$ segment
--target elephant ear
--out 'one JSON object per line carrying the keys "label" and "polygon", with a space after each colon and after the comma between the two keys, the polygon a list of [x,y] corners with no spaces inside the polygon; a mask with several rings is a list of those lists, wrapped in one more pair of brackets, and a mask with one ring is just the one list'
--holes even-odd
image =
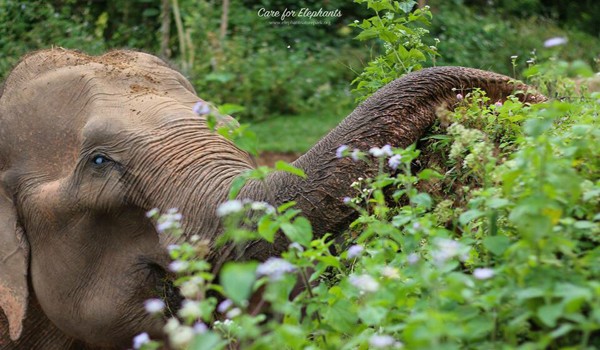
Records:
{"label": "elephant ear", "polygon": [[22,230],[18,224],[16,210],[12,201],[0,184],[0,309],[5,314],[9,324],[9,331],[11,339],[15,341],[20,337],[27,308],[28,294],[27,274],[28,268],[29,249]]}

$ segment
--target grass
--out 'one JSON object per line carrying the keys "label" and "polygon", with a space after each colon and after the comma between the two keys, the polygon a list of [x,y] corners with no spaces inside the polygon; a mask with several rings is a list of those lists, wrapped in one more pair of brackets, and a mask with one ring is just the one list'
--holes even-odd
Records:
{"label": "grass", "polygon": [[324,111],[319,114],[312,113],[290,116],[289,115],[277,116],[251,125],[250,129],[255,132],[258,138],[259,147],[259,151],[304,153],[331,130],[351,112],[351,110],[344,113]]}

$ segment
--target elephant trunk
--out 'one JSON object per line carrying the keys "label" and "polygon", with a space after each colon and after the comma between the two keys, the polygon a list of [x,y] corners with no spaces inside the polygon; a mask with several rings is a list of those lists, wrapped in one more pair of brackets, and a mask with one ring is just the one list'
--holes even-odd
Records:
{"label": "elephant trunk", "polygon": [[[368,177],[376,174],[378,165],[346,158],[336,158],[336,150],[341,145],[366,151],[375,146],[380,147],[386,144],[403,148],[415,143],[435,121],[437,108],[450,107],[458,102],[457,93],[465,94],[476,88],[484,90],[491,101],[503,100],[514,92],[522,101],[533,103],[544,101],[545,97],[535,92],[525,84],[513,82],[509,77],[476,69],[457,67],[438,67],[421,70],[394,81],[382,88],[368,99],[316,145],[292,164],[306,172],[306,179],[282,172],[274,173],[268,178],[267,185],[273,193],[272,203],[279,204],[295,200],[297,206],[312,223],[315,236],[319,237],[326,233],[340,233],[355,217],[355,211],[342,203],[345,196],[353,196],[352,183],[359,177]],[[258,243],[248,245],[243,257],[263,259],[267,256],[281,252],[288,244],[281,236],[274,246]],[[244,188],[239,197],[266,199],[262,184],[254,183]]]}

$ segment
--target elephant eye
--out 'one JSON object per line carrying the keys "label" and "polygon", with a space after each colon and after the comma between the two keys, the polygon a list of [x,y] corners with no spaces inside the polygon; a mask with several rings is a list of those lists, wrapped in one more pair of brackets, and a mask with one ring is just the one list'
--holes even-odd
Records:
{"label": "elephant eye", "polygon": [[111,160],[105,156],[101,155],[94,155],[91,160],[93,164],[98,165],[102,165],[107,163]]}

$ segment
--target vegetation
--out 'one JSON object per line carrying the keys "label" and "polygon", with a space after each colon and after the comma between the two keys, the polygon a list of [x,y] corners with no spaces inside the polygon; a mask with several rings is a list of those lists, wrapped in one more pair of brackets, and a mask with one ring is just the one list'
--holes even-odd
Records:
{"label": "vegetation", "polygon": [[[83,0],[23,1],[7,0],[0,3],[0,81],[20,57],[31,50],[60,46],[98,54],[114,48],[128,48],[148,51],[170,60],[191,80],[201,97],[219,104],[230,103],[244,106],[245,110],[237,115],[242,121],[260,121],[284,115],[309,115],[336,114],[341,116],[354,105],[355,100],[405,72],[433,65],[461,65],[486,69],[513,75],[511,56],[517,55],[517,75],[526,68],[534,50],[538,59],[544,60],[555,56],[569,62],[579,58],[597,70],[594,62],[600,49],[596,24],[600,15],[591,0],[570,4],[544,0],[512,1],[475,1],[471,0],[429,1],[430,9],[413,10],[417,1],[403,1],[392,12],[386,1],[362,1],[330,0],[318,6],[308,0],[232,0],[223,2],[214,0],[139,0],[97,1]],[[278,17],[258,16],[259,9],[276,10],[308,8],[312,10],[340,10],[341,16],[311,18],[289,17],[282,21]],[[569,38],[566,48],[558,54],[543,48],[544,40],[557,36]]]}
{"label": "vegetation", "polygon": [[[207,243],[198,241],[172,247],[173,269],[180,274],[179,284],[186,300],[177,317],[170,318],[166,328],[172,347],[184,349],[232,348],[341,349],[471,349],[494,348],[538,349],[593,349],[600,346],[600,244],[600,209],[599,93],[576,89],[566,73],[591,76],[591,69],[583,63],[570,63],[554,58],[551,62],[532,62],[524,75],[548,94],[563,97],[530,107],[511,97],[506,101],[490,101],[482,90],[459,96],[460,103],[451,111],[439,112],[439,122],[420,142],[405,149],[373,148],[352,155],[355,161],[379,162],[379,175],[368,179],[358,179],[353,185],[357,196],[343,200],[359,214],[344,234],[344,243],[324,237],[313,237],[311,225],[290,202],[275,208],[269,204],[236,199],[240,183],[232,187],[231,200],[221,205],[217,212],[226,227],[222,240],[240,244],[254,238],[271,242],[279,231],[292,242],[283,256],[262,262],[230,262],[223,267],[216,281],[204,259]],[[301,170],[279,163],[275,169],[260,168],[243,176],[261,181],[269,171],[283,170],[304,176]],[[251,296],[258,292],[269,305],[267,318],[264,306],[253,304]],[[159,344],[140,337],[135,339],[143,349],[156,348]],[[378,36],[395,27],[393,20],[377,30]],[[369,75],[368,68],[362,78],[375,81],[383,77],[378,73]],[[346,146],[339,147],[337,157],[351,156]],[[397,2],[381,1],[376,3],[396,6]],[[163,226],[166,219],[153,213]],[[294,293],[298,283],[304,288]],[[414,166],[418,158],[423,166]]]}

